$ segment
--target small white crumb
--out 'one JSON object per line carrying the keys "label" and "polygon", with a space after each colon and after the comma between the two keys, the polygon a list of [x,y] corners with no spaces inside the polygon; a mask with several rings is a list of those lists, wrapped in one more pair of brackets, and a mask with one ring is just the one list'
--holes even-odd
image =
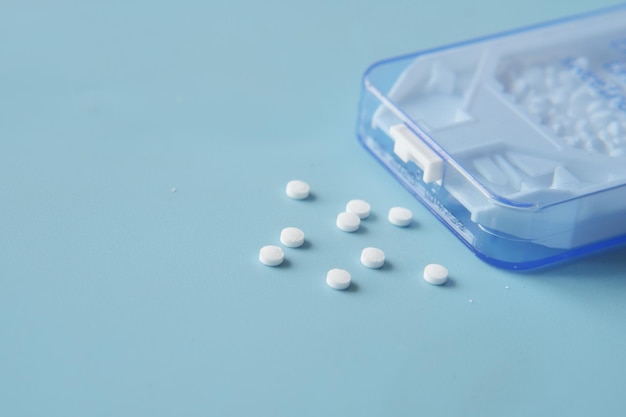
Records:
{"label": "small white crumb", "polygon": [[174,188],[171,188],[171,192],[174,193],[177,191],[176,187],[172,187]]}

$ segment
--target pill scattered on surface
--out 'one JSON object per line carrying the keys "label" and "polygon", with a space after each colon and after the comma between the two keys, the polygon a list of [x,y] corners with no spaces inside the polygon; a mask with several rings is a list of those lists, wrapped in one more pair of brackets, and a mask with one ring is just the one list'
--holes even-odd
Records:
{"label": "pill scattered on surface", "polygon": [[286,193],[290,198],[299,200],[306,199],[309,195],[310,190],[310,186],[306,182],[298,180],[292,180],[287,183],[286,189]]}
{"label": "pill scattered on surface", "polygon": [[284,255],[283,251],[280,247],[273,245],[268,245],[261,248],[259,255],[260,262],[268,266],[276,266],[281,265],[284,259]]}
{"label": "pill scattered on surface", "polygon": [[448,275],[448,270],[444,266],[437,264],[428,264],[424,269],[423,276],[425,281],[431,284],[436,285],[443,285],[447,281]]}
{"label": "pill scattered on surface", "polygon": [[336,268],[328,271],[326,278],[327,285],[334,289],[339,290],[343,290],[349,287],[351,280],[351,275],[348,271],[341,269]]}
{"label": "pill scattered on surface", "polygon": [[336,224],[339,229],[346,232],[353,232],[359,229],[360,224],[360,220],[359,216],[353,213],[345,212],[341,212],[337,217]]}
{"label": "pill scattered on surface", "polygon": [[346,208],[346,212],[354,213],[361,219],[366,219],[370,214],[371,207],[367,201],[355,199],[357,200],[351,200],[347,203]]}
{"label": "pill scattered on surface", "polygon": [[174,193],[177,191],[176,187],[172,187],[174,188],[171,188],[171,192]]}
{"label": "pill scattered on surface", "polygon": [[411,224],[412,218],[413,217],[412,212],[408,209],[401,207],[394,207],[389,210],[388,218],[389,222],[396,226],[405,227]]}
{"label": "pill scattered on surface", "polygon": [[384,252],[380,249],[373,247],[367,247],[362,250],[360,259],[362,264],[368,268],[377,269],[382,267],[385,261],[385,256]]}
{"label": "pill scattered on surface", "polygon": [[289,227],[282,229],[280,236],[280,241],[284,246],[292,248],[296,248],[302,246],[304,242],[304,232],[298,228],[294,227]]}

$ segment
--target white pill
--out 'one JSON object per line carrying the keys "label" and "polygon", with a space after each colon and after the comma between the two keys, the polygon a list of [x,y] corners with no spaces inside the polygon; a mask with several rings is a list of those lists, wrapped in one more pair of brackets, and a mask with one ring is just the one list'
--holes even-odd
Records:
{"label": "white pill", "polygon": [[341,212],[337,217],[336,223],[337,227],[343,231],[348,232],[353,232],[359,229],[360,224],[360,220],[359,216],[353,213],[345,212]]}
{"label": "white pill", "polygon": [[347,203],[346,207],[346,211],[352,213],[356,214],[360,219],[364,219],[369,216],[371,207],[365,200],[351,200]]}
{"label": "white pill", "polygon": [[287,227],[282,230],[280,236],[280,241],[283,245],[288,247],[295,248],[302,246],[304,242],[304,232],[296,227]]}
{"label": "white pill", "polygon": [[266,265],[271,266],[277,266],[281,264],[284,259],[284,255],[283,251],[280,247],[272,245],[268,245],[261,248],[259,255],[260,262]]}
{"label": "white pill", "polygon": [[408,209],[401,207],[394,207],[389,210],[388,218],[389,222],[396,226],[405,227],[411,224],[412,218],[412,212]]}
{"label": "white pill", "polygon": [[328,271],[326,278],[327,285],[332,288],[338,290],[343,290],[350,286],[351,280],[351,275],[347,270],[339,269],[335,268]]}
{"label": "white pill", "polygon": [[448,274],[448,270],[443,266],[439,264],[430,264],[425,267],[423,274],[424,280],[429,283],[435,285],[440,285],[444,284],[447,280]]}
{"label": "white pill", "polygon": [[528,86],[526,82],[523,78],[518,78],[514,80],[513,81],[510,86],[511,93],[516,96],[520,96],[524,94],[527,90]]}
{"label": "white pill", "polygon": [[377,269],[382,267],[385,261],[385,257],[384,252],[380,249],[373,247],[368,247],[362,250],[360,259],[362,264],[368,268]]}
{"label": "white pill", "polygon": [[310,186],[306,182],[298,180],[292,180],[287,183],[286,189],[286,193],[290,198],[295,199],[306,199],[309,195],[310,190]]}

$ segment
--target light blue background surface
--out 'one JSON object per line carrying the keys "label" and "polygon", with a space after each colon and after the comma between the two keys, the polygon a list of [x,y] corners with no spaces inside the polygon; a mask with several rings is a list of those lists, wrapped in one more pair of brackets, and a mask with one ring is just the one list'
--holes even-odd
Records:
{"label": "light blue background surface", "polygon": [[[361,74],[370,63],[382,58],[590,10],[612,2],[539,1],[339,2],[330,1],[300,2],[84,2],[0,3],[0,416],[385,416],[617,416],[626,413],[626,249],[619,250],[528,275],[506,272],[483,264],[382,169],[355,141],[355,124]],[[310,242],[304,249],[286,249],[287,264],[279,268],[264,267],[256,260],[260,246],[277,243],[281,227],[301,226]],[[335,216],[350,198],[368,199],[374,211],[359,234],[345,234],[334,227]],[[390,265],[381,271],[367,270],[358,263],[360,249],[371,244],[385,249]],[[325,272],[335,266],[351,270],[355,284],[350,292],[334,292],[324,284]],[[449,266],[452,284],[433,288],[421,279],[422,266],[435,261]],[[411,208],[416,216],[416,226],[405,230],[386,224],[386,210],[395,204]],[[311,183],[315,199],[295,202],[284,195],[285,182],[298,177]]]}

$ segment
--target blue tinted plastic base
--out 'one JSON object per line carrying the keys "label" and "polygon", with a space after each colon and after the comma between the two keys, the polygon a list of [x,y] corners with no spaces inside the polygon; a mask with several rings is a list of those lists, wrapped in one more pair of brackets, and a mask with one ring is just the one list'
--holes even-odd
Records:
{"label": "blue tinted plastic base", "polygon": [[490,264],[513,270],[534,269],[619,245],[626,239],[626,103],[626,6],[601,11],[382,61],[371,66],[365,73],[358,128],[359,140],[397,179],[473,251]]}

